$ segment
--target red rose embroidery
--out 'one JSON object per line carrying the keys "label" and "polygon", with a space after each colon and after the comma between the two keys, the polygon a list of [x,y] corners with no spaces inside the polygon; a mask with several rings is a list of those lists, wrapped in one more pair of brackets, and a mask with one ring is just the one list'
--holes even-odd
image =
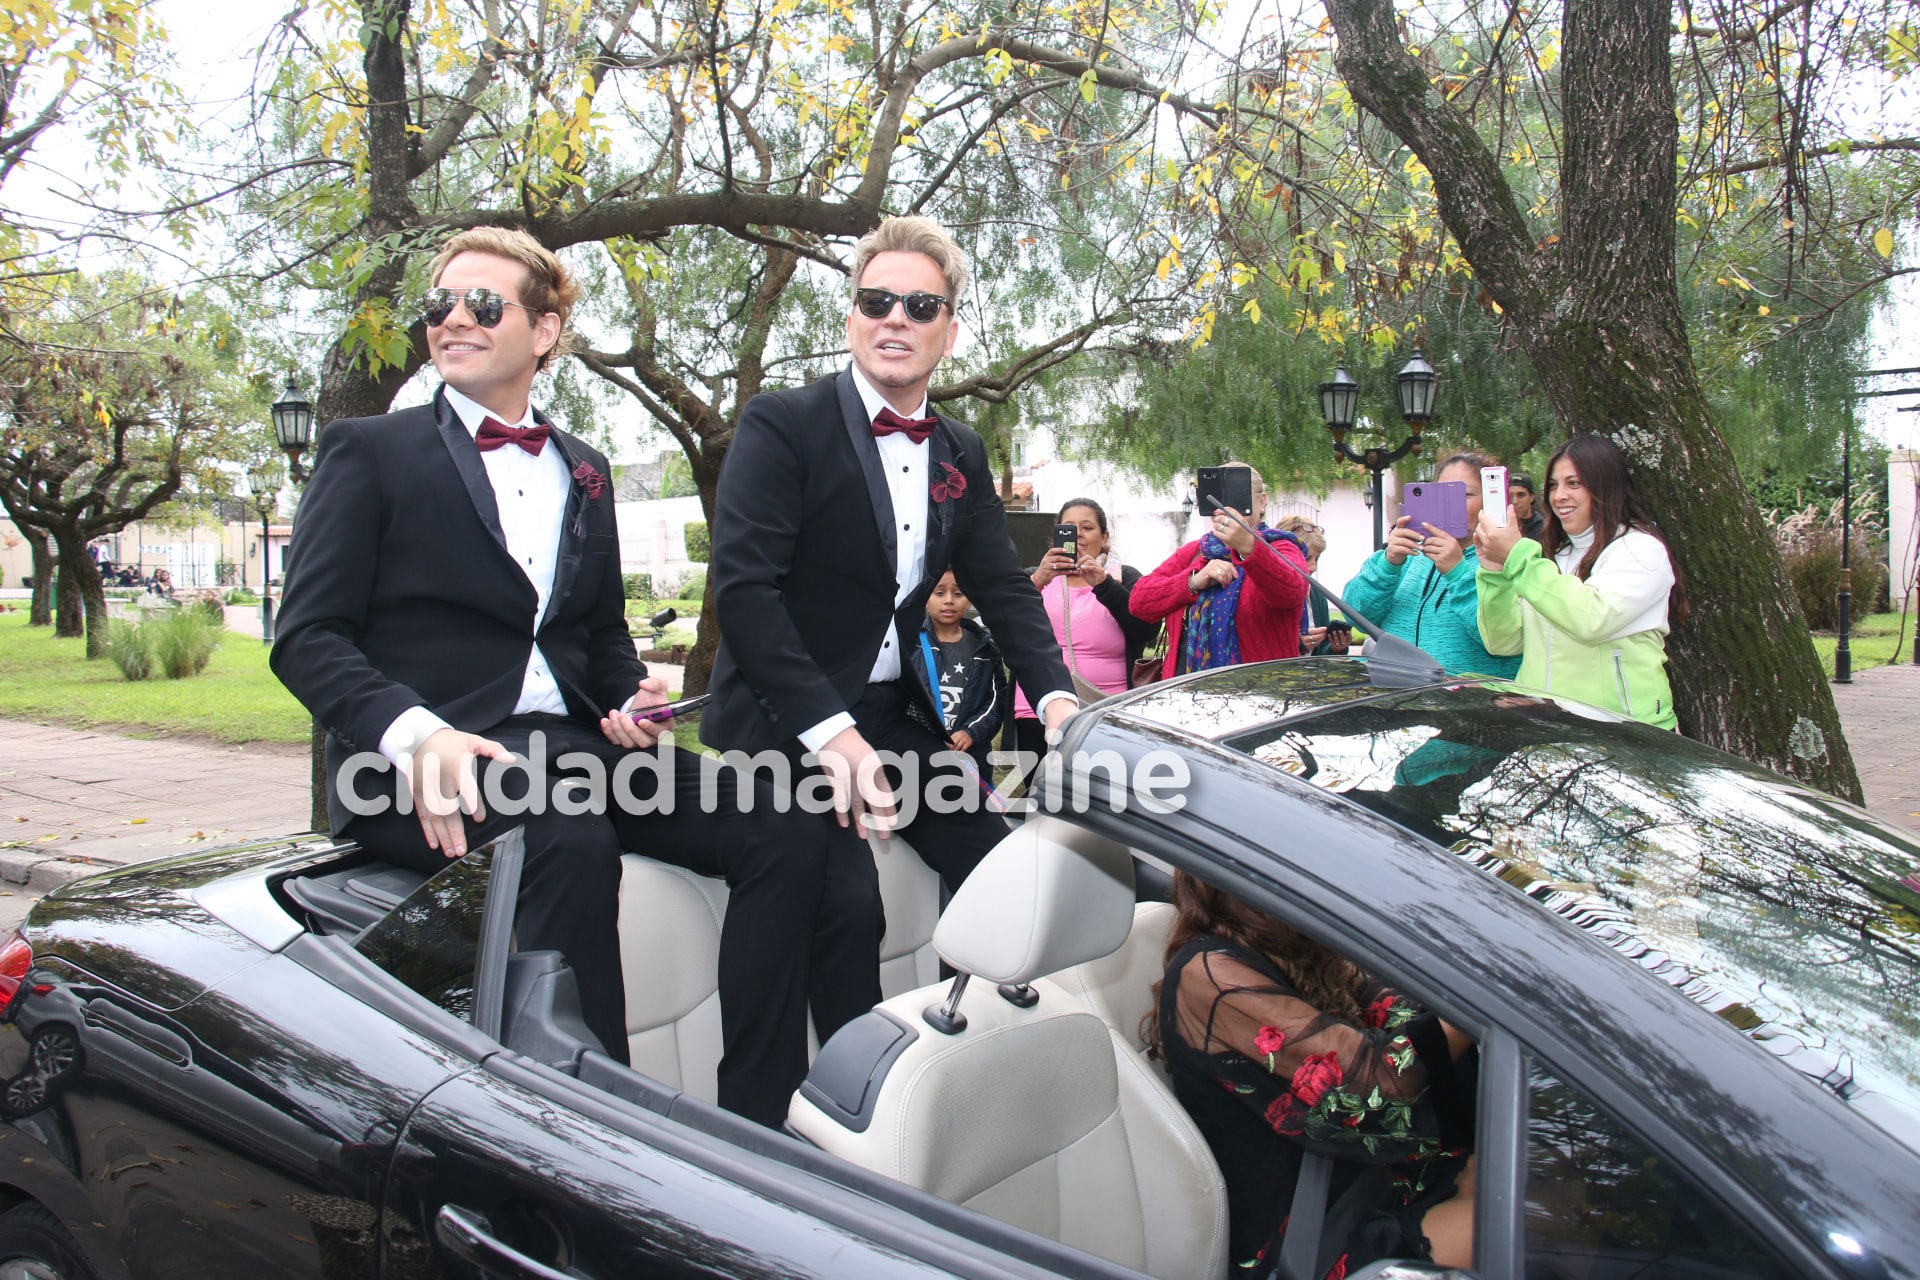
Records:
{"label": "red rose embroidery", "polygon": [[1295,1106],[1295,1096],[1290,1093],[1284,1093],[1269,1104],[1264,1114],[1265,1120],[1276,1133],[1285,1134],[1298,1134],[1301,1130],[1301,1123],[1297,1115],[1293,1114]]}
{"label": "red rose embroidery", "polygon": [[1342,1254],[1326,1274],[1325,1280],[1344,1280],[1347,1270],[1348,1254]]}
{"label": "red rose embroidery", "polygon": [[1329,1090],[1343,1083],[1343,1074],[1336,1052],[1308,1056],[1292,1077],[1291,1085],[1293,1093],[1308,1107],[1316,1106]]}
{"label": "red rose embroidery", "polygon": [[929,491],[934,503],[944,503],[950,500],[956,500],[963,496],[968,488],[965,476],[952,464],[941,462],[943,478],[933,483]]}
{"label": "red rose embroidery", "polygon": [[1285,1036],[1280,1030],[1272,1026],[1261,1026],[1257,1032],[1254,1041],[1256,1051],[1261,1055],[1271,1056],[1280,1052],[1285,1045]]}
{"label": "red rose embroidery", "polygon": [[598,499],[604,491],[607,478],[590,464],[583,462],[572,471],[571,476],[579,485],[589,499]]}
{"label": "red rose embroidery", "polygon": [[1389,1015],[1397,1003],[1393,994],[1385,994],[1370,1004],[1365,1015],[1366,1024],[1373,1028],[1382,1028],[1386,1026]]}

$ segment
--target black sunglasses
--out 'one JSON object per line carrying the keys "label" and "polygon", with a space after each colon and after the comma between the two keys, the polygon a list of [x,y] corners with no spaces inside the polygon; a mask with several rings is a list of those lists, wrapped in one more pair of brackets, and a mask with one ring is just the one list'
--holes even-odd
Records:
{"label": "black sunglasses", "polygon": [[922,291],[901,295],[884,289],[863,287],[856,290],[855,297],[856,304],[861,313],[870,319],[879,320],[888,317],[896,302],[903,303],[906,314],[912,321],[921,324],[929,324],[937,320],[943,307],[950,307],[949,300],[943,296]]}
{"label": "black sunglasses", "polygon": [[419,313],[428,327],[437,327],[445,323],[455,307],[464,301],[470,315],[480,327],[488,329],[496,327],[504,316],[504,307],[513,306],[538,314],[536,309],[525,304],[510,302],[495,291],[482,287],[459,290],[437,287],[427,291],[419,300]]}

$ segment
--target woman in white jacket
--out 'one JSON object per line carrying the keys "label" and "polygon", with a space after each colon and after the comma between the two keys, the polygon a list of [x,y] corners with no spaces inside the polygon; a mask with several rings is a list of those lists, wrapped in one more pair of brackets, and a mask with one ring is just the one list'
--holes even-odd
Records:
{"label": "woman in white jacket", "polygon": [[1522,537],[1516,522],[1492,526],[1484,513],[1474,539],[1479,552],[1479,628],[1489,652],[1523,655],[1517,681],[1671,730],[1677,726],[1666,669],[1665,638],[1672,620],[1685,621],[1689,608],[1684,585],[1658,528],[1634,496],[1623,453],[1609,440],[1595,434],[1575,435],[1554,454],[1549,466],[1546,521],[1540,544]]}

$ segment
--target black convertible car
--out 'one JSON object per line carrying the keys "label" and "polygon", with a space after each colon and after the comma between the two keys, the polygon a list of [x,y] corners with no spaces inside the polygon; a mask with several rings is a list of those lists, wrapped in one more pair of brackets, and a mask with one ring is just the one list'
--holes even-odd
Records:
{"label": "black convertible car", "polygon": [[1075,719],[1066,745],[1076,763],[941,913],[933,880],[898,844],[879,854],[888,901],[884,1004],[822,1047],[782,1134],[746,1125],[710,1104],[719,1037],[713,969],[725,888],[634,855],[621,894],[632,1070],[609,1058],[577,1019],[572,974],[556,954],[512,950],[519,850],[513,834],[424,881],[319,835],[246,846],[98,876],[51,894],[0,952],[0,1277],[132,1277],[1127,1276],[1220,1280],[1227,1272],[1220,1173],[1138,1038],[1169,931],[1166,871],[1180,867],[1293,923],[1467,1030],[1479,1044],[1475,1274],[1593,1280],[1920,1277],[1920,843],[1858,809],[1672,735],[1487,680],[1377,689],[1358,659],[1308,659],[1198,674],[1111,699]]}

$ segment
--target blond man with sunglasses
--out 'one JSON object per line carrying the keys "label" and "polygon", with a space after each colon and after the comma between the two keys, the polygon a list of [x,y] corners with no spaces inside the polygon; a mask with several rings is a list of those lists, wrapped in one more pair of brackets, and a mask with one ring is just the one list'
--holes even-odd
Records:
{"label": "blond man with sunglasses", "polygon": [[[958,336],[955,308],[967,283],[966,257],[946,231],[925,217],[889,218],[854,247],[845,334],[850,366],[806,386],[758,395],[744,407],[720,482],[714,523],[712,577],[722,636],[702,738],[721,748],[779,749],[824,771],[838,809],[828,876],[844,905],[857,905],[869,919],[868,980],[830,997],[839,1014],[822,1021],[817,991],[813,1009],[821,1037],[878,1000],[879,899],[873,860],[860,836],[887,833],[908,810],[872,781],[876,750],[927,762],[946,748],[940,715],[904,663],[919,661],[918,635],[931,589],[949,568],[990,629],[1018,681],[1050,727],[1057,728],[1077,705],[1041,600],[1014,553],[984,445],[973,430],[929,405],[929,383]],[[958,884],[1007,828],[983,800],[968,812],[919,814],[898,828],[950,886]],[[920,771],[930,796],[944,771],[930,763]]]}
{"label": "blond man with sunglasses", "polygon": [[[530,402],[535,376],[560,353],[578,289],[558,258],[525,233],[483,227],[453,236],[434,261],[420,311],[441,385],[427,406],[327,424],[293,535],[274,671],[328,729],[331,827],[386,860],[432,872],[518,826],[525,832],[526,859],[514,927],[520,950],[558,949],[570,962],[586,1022],[615,1060],[629,1059],[617,915],[623,850],[642,853],[727,880],[733,891],[721,939],[719,1104],[754,1120],[777,1125],[806,1070],[808,975],[818,939],[832,964],[834,925],[816,919],[825,881],[826,838],[817,817],[778,809],[767,779],[741,777],[659,740],[667,725],[634,714],[664,702],[665,684],[640,663],[626,623],[610,468],[601,452],[555,425]],[[509,812],[497,796],[525,798],[524,775],[553,801]],[[702,772],[718,772],[715,807],[703,806]],[[597,798],[566,781],[597,775],[605,784]],[[768,791],[743,807],[739,785]]]}

